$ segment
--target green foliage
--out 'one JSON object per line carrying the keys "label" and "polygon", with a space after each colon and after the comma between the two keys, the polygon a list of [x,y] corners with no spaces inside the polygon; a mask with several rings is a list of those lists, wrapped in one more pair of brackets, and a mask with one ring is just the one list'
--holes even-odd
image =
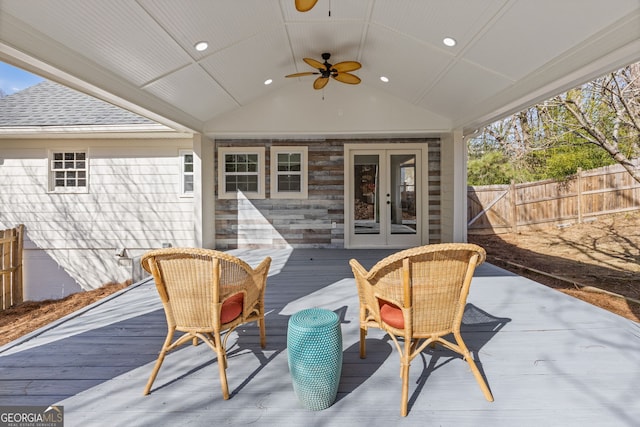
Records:
{"label": "green foliage", "polygon": [[536,162],[537,166],[533,174],[536,180],[552,178],[558,180],[563,180],[571,176],[576,174],[579,168],[586,170],[597,168],[615,163],[615,161],[602,149],[592,144],[585,143],[573,145],[561,145],[552,147],[546,150],[534,153],[529,157],[528,162],[532,164]]}
{"label": "green foliage", "polygon": [[579,168],[586,170],[607,166],[615,163],[608,153],[595,145],[584,142],[577,142],[575,137],[566,138],[574,142],[555,145],[527,153],[523,159],[519,161],[509,156],[500,150],[493,150],[487,151],[483,154],[476,152],[468,162],[468,185],[483,185],[508,184],[512,181],[519,183],[547,179],[563,180],[576,174]]}
{"label": "green foliage", "polygon": [[468,185],[480,185],[503,184],[508,184],[514,177],[516,173],[512,164],[504,153],[500,151],[490,151],[474,159],[469,160],[468,165]]}

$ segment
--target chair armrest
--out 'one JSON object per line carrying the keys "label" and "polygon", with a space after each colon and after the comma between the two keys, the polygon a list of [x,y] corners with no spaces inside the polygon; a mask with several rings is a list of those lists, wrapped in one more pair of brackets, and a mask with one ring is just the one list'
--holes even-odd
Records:
{"label": "chair armrest", "polygon": [[272,260],[270,257],[266,257],[254,270],[254,272],[258,274],[265,275],[267,274]]}
{"label": "chair armrest", "polygon": [[254,275],[258,275],[260,284],[259,282],[260,289],[263,289],[265,285],[269,270],[272,259],[270,257],[266,257],[254,270],[253,268]]}
{"label": "chair armrest", "polygon": [[367,270],[355,259],[351,259],[349,262],[350,266],[351,266],[354,273],[355,274],[356,272],[358,277],[359,276],[363,278],[367,276],[368,274]]}

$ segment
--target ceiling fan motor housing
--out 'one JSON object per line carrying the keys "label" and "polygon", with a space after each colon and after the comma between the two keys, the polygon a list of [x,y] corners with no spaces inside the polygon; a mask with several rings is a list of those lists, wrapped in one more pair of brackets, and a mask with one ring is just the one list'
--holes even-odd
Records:
{"label": "ceiling fan motor housing", "polygon": [[329,78],[333,73],[337,73],[337,70],[333,70],[331,69],[332,65],[328,61],[332,54],[328,53],[322,53],[322,58],[324,62],[325,69],[319,69],[323,78]]}

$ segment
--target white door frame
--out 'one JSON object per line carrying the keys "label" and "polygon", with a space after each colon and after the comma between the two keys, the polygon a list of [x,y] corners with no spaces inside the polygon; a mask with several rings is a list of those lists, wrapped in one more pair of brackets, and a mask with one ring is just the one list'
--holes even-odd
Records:
{"label": "white door frame", "polygon": [[[403,248],[425,244],[429,241],[428,230],[428,144],[424,143],[374,144],[358,144],[344,144],[344,234],[345,248]],[[386,236],[381,236],[377,239],[367,238],[360,239],[352,232],[353,226],[354,210],[353,181],[353,172],[354,168],[353,161],[355,154],[381,154],[381,160],[386,162],[388,152],[403,152],[417,152],[416,176],[415,178],[419,194],[415,194],[417,199],[416,214],[417,218],[416,227],[417,233],[406,239],[398,239],[394,242],[387,242]]]}

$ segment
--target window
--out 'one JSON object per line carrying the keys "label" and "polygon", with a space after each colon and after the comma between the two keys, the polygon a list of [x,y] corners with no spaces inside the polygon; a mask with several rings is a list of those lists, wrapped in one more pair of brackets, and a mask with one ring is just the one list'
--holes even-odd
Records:
{"label": "window", "polygon": [[239,191],[247,198],[264,198],[264,156],[265,152],[263,147],[240,148],[238,147],[220,147],[218,153],[218,168],[219,172],[218,195],[219,198],[236,198]]}
{"label": "window", "polygon": [[181,195],[193,195],[194,189],[194,156],[192,151],[182,150],[180,151],[181,165]]}
{"label": "window", "polygon": [[290,198],[294,199],[307,198],[307,165],[308,147],[293,147],[289,146],[275,147],[271,147],[271,198]]}
{"label": "window", "polygon": [[50,168],[50,191],[57,192],[75,193],[80,192],[87,192],[88,187],[88,160],[86,151],[52,151],[49,158]]}

